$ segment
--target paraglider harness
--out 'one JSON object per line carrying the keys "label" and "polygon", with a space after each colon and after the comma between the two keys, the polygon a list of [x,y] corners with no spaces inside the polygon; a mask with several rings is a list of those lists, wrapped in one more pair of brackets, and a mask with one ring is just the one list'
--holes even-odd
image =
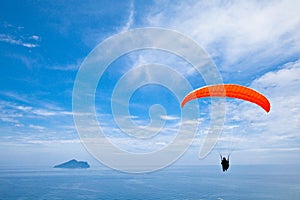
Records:
{"label": "paraglider harness", "polygon": [[228,170],[229,166],[229,161],[230,153],[227,158],[227,160],[224,156],[223,158],[221,154],[220,155],[221,159],[221,163],[223,171],[223,172]]}

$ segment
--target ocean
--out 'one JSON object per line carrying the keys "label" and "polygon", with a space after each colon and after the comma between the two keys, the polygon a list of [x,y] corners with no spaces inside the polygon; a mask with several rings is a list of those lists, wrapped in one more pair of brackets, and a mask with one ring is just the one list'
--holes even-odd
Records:
{"label": "ocean", "polygon": [[273,165],[255,165],[251,166],[231,166],[228,172],[223,173],[219,166],[172,166],[155,172],[142,174],[131,174],[115,171],[104,167],[84,169],[22,168],[10,169],[6,168],[0,169],[0,199],[18,199],[22,200],[29,199],[112,199],[118,200],[140,199],[146,200],[151,199],[165,199],[170,200],[174,199],[183,200],[193,199],[198,200],[204,199],[227,200],[249,200],[255,199],[284,200],[282,199],[296,200],[300,200],[300,173],[297,166]]}

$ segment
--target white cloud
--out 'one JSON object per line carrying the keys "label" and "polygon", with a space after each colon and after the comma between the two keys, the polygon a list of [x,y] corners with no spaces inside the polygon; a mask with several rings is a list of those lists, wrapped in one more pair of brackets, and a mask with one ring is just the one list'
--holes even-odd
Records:
{"label": "white cloud", "polygon": [[40,130],[44,130],[45,128],[45,127],[37,125],[33,125],[31,124],[30,123],[29,128]]}
{"label": "white cloud", "polygon": [[[10,35],[0,34],[0,42],[5,42],[11,44],[17,45],[29,48],[34,48],[39,46],[38,44],[28,41],[28,42],[21,39],[17,39]],[[36,41],[38,40],[38,36],[35,36],[35,35],[25,40],[32,40]]]}
{"label": "white cloud", "polygon": [[[45,135],[49,134],[52,130],[54,135],[63,130],[64,135],[71,135],[75,133],[74,129],[72,117],[73,113],[71,111],[67,111],[62,108],[57,107],[56,105],[46,104],[42,107],[34,104],[34,100],[31,104],[25,103],[18,103],[15,101],[10,101],[0,100],[0,109],[3,111],[0,114],[0,121],[2,121],[2,132],[6,134],[23,134],[34,135],[34,130]],[[73,128],[66,128],[67,125],[68,125]]]}
{"label": "white cloud", "polygon": [[[300,129],[300,87],[299,89],[300,81],[300,62],[299,60],[296,62],[287,64],[281,69],[277,71],[268,73],[253,82],[252,87],[256,88],[260,90],[268,96],[271,102],[271,111],[269,115],[266,119],[267,120],[266,127],[266,131],[270,133],[270,137],[275,136],[282,136],[289,137],[289,141],[293,140],[296,142],[300,142],[300,138],[298,132]],[[277,141],[278,141],[282,138],[279,137]],[[285,142],[284,137],[282,141]]]}
{"label": "white cloud", "polygon": [[16,126],[14,127],[24,127],[24,124],[18,123],[14,125]]}
{"label": "white cloud", "polygon": [[28,106],[18,105],[20,106],[16,106],[17,109],[23,111],[27,111],[32,110],[32,107]]}
{"label": "white cloud", "polygon": [[32,114],[42,116],[56,116],[69,115],[73,115],[73,112],[62,110],[64,109],[54,106],[50,106],[52,105],[48,104],[44,107],[34,106],[27,106],[18,104],[18,103],[6,101],[0,101],[0,108],[2,108],[6,110],[7,114],[9,113],[11,117],[24,117],[25,114],[28,115]]}
{"label": "white cloud", "polygon": [[83,59],[78,59],[76,62],[76,63],[64,65],[60,65],[48,67],[48,69],[62,71],[77,71],[79,69]]}
{"label": "white cloud", "polygon": [[231,136],[235,134],[241,140],[235,144],[237,148],[248,149],[255,149],[268,148],[277,150],[284,149],[295,148],[299,146],[300,138],[299,132],[300,128],[300,61],[298,61],[284,65],[279,70],[270,72],[267,73],[253,81],[250,87],[264,94],[271,101],[271,111],[267,114],[262,109],[255,105],[248,102],[234,101],[229,102],[229,105],[227,111],[228,117],[226,123],[235,122],[240,126],[233,133],[229,132],[223,134],[224,138],[231,133]]}
{"label": "white cloud", "polygon": [[40,37],[36,35],[34,35],[30,37],[32,38],[32,39],[36,41],[40,40]]}
{"label": "white cloud", "polygon": [[[259,71],[266,69],[272,68],[274,64],[279,63],[295,54],[299,56],[300,48],[300,19],[299,14],[300,6],[300,2],[290,1],[282,1],[181,1],[176,3],[157,2],[156,8],[148,17],[146,24],[152,26],[159,26],[176,30],[188,35],[204,47],[216,61],[220,62],[220,67],[223,72],[246,72],[248,77]],[[165,4],[169,5],[166,10]]]}
{"label": "white cloud", "polygon": [[25,142],[31,144],[40,144],[44,145],[59,144],[78,144],[82,142],[78,139],[59,139],[61,140],[57,139],[43,140],[33,139],[28,139],[23,142]]}
{"label": "white cloud", "polygon": [[[193,75],[197,73],[195,69],[192,65],[182,58],[169,52],[161,51],[157,49],[147,49],[149,50],[134,52],[129,54],[131,60],[133,64],[132,63],[132,68],[133,68],[149,64],[157,63],[168,66],[173,69],[177,71],[181,74],[187,76]],[[161,39],[157,39],[157,44],[163,43],[167,39],[163,38],[164,39],[160,38]],[[139,74],[135,74],[135,76],[139,77],[141,75]],[[191,55],[194,52],[190,52]],[[172,46],[172,44],[169,45]]]}
{"label": "white cloud", "polygon": [[27,95],[23,95],[18,93],[10,92],[2,92],[1,94],[5,96],[21,102],[28,103],[32,102],[32,100],[28,98],[28,96]]}
{"label": "white cloud", "polygon": [[169,121],[179,120],[180,118],[177,116],[163,115],[159,117],[161,118],[161,119]]}
{"label": "white cloud", "polygon": [[19,121],[13,118],[7,117],[0,117],[0,119],[4,122],[16,123],[17,125],[19,122]]}
{"label": "white cloud", "polygon": [[53,110],[41,109],[36,109],[32,111],[33,114],[41,116],[52,116],[56,115],[56,112],[52,111]]}
{"label": "white cloud", "polygon": [[130,4],[130,12],[128,18],[128,20],[124,27],[121,28],[121,32],[128,31],[130,29],[134,22],[134,1],[131,1]]}
{"label": "white cloud", "polygon": [[31,113],[38,116],[46,116],[44,117],[51,116],[68,116],[73,115],[73,112],[61,110],[55,110],[44,108],[36,108],[32,109],[29,113]]}

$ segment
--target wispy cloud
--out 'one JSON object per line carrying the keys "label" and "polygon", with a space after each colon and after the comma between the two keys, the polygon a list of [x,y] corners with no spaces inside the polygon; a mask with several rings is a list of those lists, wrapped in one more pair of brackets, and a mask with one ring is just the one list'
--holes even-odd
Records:
{"label": "wispy cloud", "polygon": [[134,23],[134,1],[132,0],[130,2],[130,8],[129,13],[128,20],[125,25],[125,26],[121,28],[121,32],[127,31],[131,28]]}
{"label": "wispy cloud", "polygon": [[277,136],[288,135],[293,136],[292,138],[296,141],[300,141],[298,130],[300,130],[300,100],[300,90],[298,86],[300,85],[300,61],[298,61],[284,65],[282,68],[277,71],[271,72],[268,73],[253,82],[252,87],[256,88],[260,90],[266,94],[269,98],[271,102],[271,111],[268,117],[265,125],[266,132],[270,134],[270,138],[275,132]]}
{"label": "wispy cloud", "polygon": [[76,63],[72,64],[63,65],[59,65],[48,67],[48,69],[62,71],[76,71],[80,68],[81,62],[82,64],[83,59],[78,59]]}
{"label": "wispy cloud", "polygon": [[177,116],[163,115],[159,117],[161,118],[161,119],[169,121],[179,120],[180,118]]}
{"label": "wispy cloud", "polygon": [[180,31],[194,39],[207,50],[217,63],[219,68],[224,72],[232,73],[240,72],[238,77],[246,76],[251,77],[259,71],[263,71],[274,67],[274,64],[282,62],[284,60],[299,54],[300,46],[300,19],[298,13],[300,7],[300,3],[282,0],[269,2],[261,1],[230,1],[226,2],[220,1],[194,1],[170,3],[167,9],[161,4],[166,4],[166,2],[161,3],[157,0],[157,6],[148,17],[147,25],[165,27]]}
{"label": "wispy cloud", "polygon": [[28,48],[35,48],[39,46],[36,42],[39,40],[39,36],[34,35],[30,37],[25,39],[17,38],[13,36],[5,34],[0,34],[0,42],[5,42],[10,44],[22,46]]}
{"label": "wispy cloud", "polygon": [[[271,111],[267,115],[262,109],[255,105],[248,102],[236,101],[231,101],[227,103],[227,118],[221,140],[234,143],[236,149],[268,148],[274,149],[283,148],[285,149],[297,147],[299,146],[300,138],[298,131],[300,128],[300,100],[300,90],[298,86],[300,85],[300,62],[298,61],[286,64],[278,70],[272,71],[267,73],[253,81],[250,87],[253,88],[267,96],[271,103]],[[229,129],[225,126],[229,124],[237,125],[237,128]],[[239,141],[232,141],[238,138]]]}
{"label": "wispy cloud", "polygon": [[[0,114],[0,119],[2,122],[3,127],[8,127],[6,134],[13,132],[20,131],[27,132],[31,129],[40,131],[53,130],[60,130],[62,125],[66,126],[67,125],[73,125],[72,117],[73,113],[62,108],[60,108],[55,105],[47,107],[48,104],[44,107],[31,103],[32,104],[22,102],[18,102],[11,100],[10,101],[6,100],[0,100],[0,107],[2,111]],[[71,130],[65,128],[65,132],[69,132],[66,130]],[[74,126],[72,126],[72,130],[74,131]]]}
{"label": "wispy cloud", "polygon": [[3,116],[1,117],[0,118],[3,122],[8,122],[18,124],[19,122],[19,121],[13,118],[10,117],[12,116],[8,117]]}
{"label": "wispy cloud", "polygon": [[45,128],[45,127],[37,125],[33,125],[31,124],[30,123],[29,128],[40,130],[44,130]]}
{"label": "wispy cloud", "polygon": [[[185,76],[192,76],[196,74],[197,74],[197,72],[193,66],[185,60],[182,58],[169,52],[161,51],[157,49],[148,49],[148,50],[136,52],[129,54],[130,61],[132,65],[131,66],[132,68],[154,63],[158,63],[163,65],[168,66],[177,71],[181,74]],[[169,39],[165,38],[157,38],[156,41],[157,44],[162,44]],[[172,45],[173,44],[168,45],[171,47]],[[191,54],[194,52],[190,52]]]}

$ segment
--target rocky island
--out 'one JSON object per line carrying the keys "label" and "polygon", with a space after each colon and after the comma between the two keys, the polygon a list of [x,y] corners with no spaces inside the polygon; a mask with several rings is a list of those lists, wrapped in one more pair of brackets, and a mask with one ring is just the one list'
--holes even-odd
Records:
{"label": "rocky island", "polygon": [[54,168],[65,168],[69,169],[82,168],[88,168],[90,167],[88,163],[83,161],[78,161],[74,159],[73,159],[69,161],[58,165],[54,166]]}

